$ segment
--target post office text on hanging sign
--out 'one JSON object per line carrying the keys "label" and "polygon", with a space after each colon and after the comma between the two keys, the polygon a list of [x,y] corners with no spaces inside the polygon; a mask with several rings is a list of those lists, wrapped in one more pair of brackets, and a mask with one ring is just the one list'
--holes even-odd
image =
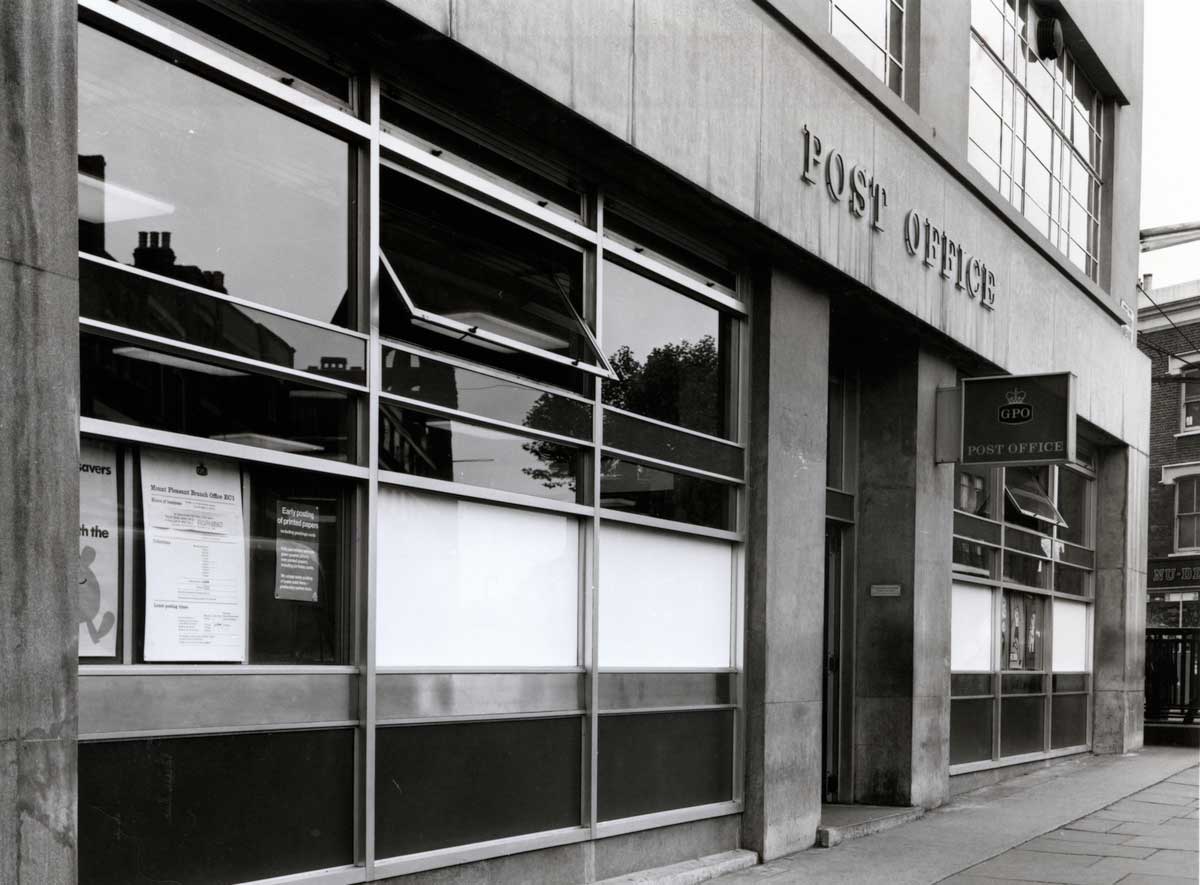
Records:
{"label": "post office text on hanging sign", "polygon": [[[830,199],[839,204],[846,201],[850,213],[857,218],[865,218],[873,233],[884,231],[884,211],[888,205],[888,190],[869,169],[848,159],[838,149],[828,149],[817,135],[805,125],[802,129],[803,151],[801,178],[808,185],[823,183]],[[907,254],[920,257],[925,267],[937,271],[942,278],[953,282],[954,288],[990,311],[994,309],[997,290],[995,273],[987,264],[946,231],[920,215],[914,208],[905,214],[902,232]]]}
{"label": "post office text on hanging sign", "polygon": [[961,393],[961,445],[960,464],[1034,464],[1073,461],[1075,448],[1074,391],[1073,376],[1069,372],[1043,375],[999,376],[964,379]]}

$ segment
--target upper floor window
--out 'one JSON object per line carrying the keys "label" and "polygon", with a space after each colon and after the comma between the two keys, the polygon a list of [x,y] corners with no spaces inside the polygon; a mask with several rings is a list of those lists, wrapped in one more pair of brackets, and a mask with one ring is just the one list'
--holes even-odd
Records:
{"label": "upper floor window", "polygon": [[904,0],[830,0],[830,32],[857,57],[896,94],[903,96],[904,38]]}
{"label": "upper floor window", "polygon": [[1187,432],[1200,430],[1200,382],[1194,381],[1186,381],[1181,384],[1180,432]]}
{"label": "upper floor window", "polygon": [[1200,548],[1200,476],[1194,475],[1176,479],[1176,551],[1194,550]]}
{"label": "upper floor window", "polygon": [[1037,12],[1027,0],[973,0],[972,15],[968,159],[974,167],[1067,257],[1091,278],[1097,278],[1101,187],[1101,124],[1103,103],[1099,94],[1065,49],[1056,59],[1040,59],[1036,47]]}

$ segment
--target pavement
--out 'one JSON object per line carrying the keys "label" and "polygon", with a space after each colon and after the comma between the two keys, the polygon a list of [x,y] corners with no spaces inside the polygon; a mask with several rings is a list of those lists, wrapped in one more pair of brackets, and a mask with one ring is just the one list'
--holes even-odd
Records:
{"label": "pavement", "polygon": [[1063,883],[1067,885],[1196,885],[1198,879],[1200,756],[1194,748],[1154,747],[1121,756],[1077,756],[998,784],[962,794],[916,821],[830,849],[815,848],[711,880],[726,885],[817,883],[824,885],[1000,885],[1004,883]]}

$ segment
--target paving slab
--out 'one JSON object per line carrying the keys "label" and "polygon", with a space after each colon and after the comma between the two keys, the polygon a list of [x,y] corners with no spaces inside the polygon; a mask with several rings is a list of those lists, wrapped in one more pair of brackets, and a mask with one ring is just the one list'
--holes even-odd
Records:
{"label": "paving slab", "polygon": [[[1162,846],[1150,846],[1126,844],[1081,843],[1045,837],[1040,837],[1023,844],[1021,850],[1065,854],[1069,854],[1134,858],[1144,858],[1154,854],[1158,848],[1177,847],[1172,845]],[[1151,837],[1131,837],[1135,839]]]}
{"label": "paving slab", "polygon": [[1134,834],[1115,832],[1095,832],[1065,828],[1061,828],[1047,833],[1043,838],[1081,843],[1088,843],[1118,845],[1125,843]]}
{"label": "paving slab", "polygon": [[[1186,877],[1194,867],[1196,852],[1175,848],[1189,806],[1139,801],[1135,794],[1150,788],[1154,797],[1178,799],[1178,785],[1196,783],[1196,753],[1191,748],[1153,747],[1132,754],[1074,757],[998,785],[965,793],[914,822],[830,849],[805,851],[715,880],[723,885],[808,885],[932,885],[1000,885],[1005,882],[1083,885],[1133,885],[1135,876]],[[1130,844],[1134,839],[1162,837],[1169,847]],[[1122,827],[1137,828],[1126,832],[1115,832]]]}

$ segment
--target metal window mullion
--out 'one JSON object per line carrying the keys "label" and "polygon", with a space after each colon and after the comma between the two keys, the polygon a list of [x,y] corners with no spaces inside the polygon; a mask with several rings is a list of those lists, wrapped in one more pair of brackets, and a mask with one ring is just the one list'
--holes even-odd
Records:
{"label": "metal window mullion", "polygon": [[362,652],[359,657],[364,669],[360,677],[361,759],[358,768],[359,801],[355,804],[359,817],[355,833],[366,878],[372,881],[375,872],[376,834],[375,783],[376,779],[377,673],[376,623],[378,586],[377,552],[380,548],[378,519],[379,501],[379,399],[381,384],[381,349],[379,341],[379,280],[380,154],[380,78],[377,70],[371,69],[366,82],[366,108],[370,129],[370,140],[364,157],[365,167],[360,173],[360,225],[358,235],[360,290],[365,295],[369,341],[368,350],[367,481],[365,548],[360,554],[365,560],[365,584],[360,612]]}
{"label": "metal window mullion", "polygon": [[133,567],[135,548],[133,516],[133,497],[134,493],[133,476],[134,456],[132,447],[123,447],[123,495],[120,525],[122,536],[122,559],[121,590],[123,599],[122,620],[122,660],[125,665],[132,665],[134,661],[133,611],[135,602],[134,593]]}
{"label": "metal window mullion", "polygon": [[[586,700],[588,712],[586,771],[585,823],[594,837],[598,824],[599,752],[599,662],[600,546],[603,541],[600,514],[603,432],[602,379],[596,377],[593,388],[592,491],[591,544],[588,562],[590,581],[587,587],[587,637],[585,665],[588,670]],[[593,291],[592,306],[597,346],[603,354],[604,254],[607,242],[603,235],[604,226],[605,194],[596,189],[593,223],[597,236],[593,257]]]}
{"label": "metal window mullion", "polygon": [[1000,673],[1003,667],[1003,623],[1004,589],[996,586],[993,590],[993,634],[992,667],[993,717],[992,730],[992,761],[999,761],[1001,757],[1001,731],[1002,689]]}

